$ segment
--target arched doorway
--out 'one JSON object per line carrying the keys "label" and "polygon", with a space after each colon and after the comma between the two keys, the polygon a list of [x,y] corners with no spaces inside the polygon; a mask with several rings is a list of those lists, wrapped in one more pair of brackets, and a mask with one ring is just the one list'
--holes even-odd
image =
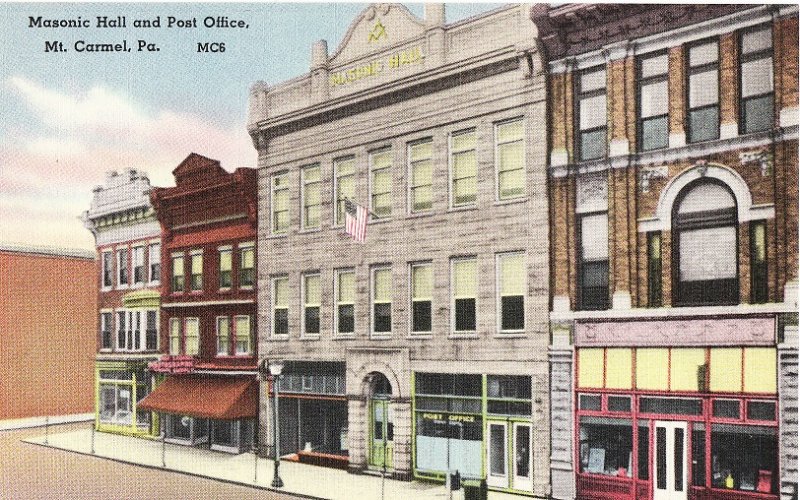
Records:
{"label": "arched doorway", "polygon": [[393,441],[394,437],[393,410],[390,400],[392,393],[392,386],[386,376],[378,372],[374,372],[368,375],[369,405],[368,462],[370,467],[389,469],[393,468]]}

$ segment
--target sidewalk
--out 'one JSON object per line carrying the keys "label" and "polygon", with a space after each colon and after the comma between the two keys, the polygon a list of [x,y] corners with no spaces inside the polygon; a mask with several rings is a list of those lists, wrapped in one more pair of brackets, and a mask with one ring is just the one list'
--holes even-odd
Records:
{"label": "sidewalk", "polygon": [[[224,453],[166,443],[166,470],[193,475],[269,490],[273,475],[273,461],[260,457],[257,462],[257,481],[255,481],[256,461],[253,454],[231,455]],[[345,471],[283,461],[280,466],[280,474],[285,486],[278,491],[308,497],[334,500],[371,499],[380,499],[382,478],[369,475],[351,474]],[[147,467],[162,469],[162,445],[160,441],[96,432],[94,456]],[[387,479],[384,485],[384,498],[388,500],[445,500],[449,498],[448,493],[444,486],[416,481],[409,482]],[[50,434],[46,444],[44,435],[24,440],[25,442],[84,454],[91,455],[91,430],[87,428],[65,433]],[[527,497],[494,492],[489,492],[489,500],[519,500]],[[463,500],[463,490],[453,492],[453,500]]]}

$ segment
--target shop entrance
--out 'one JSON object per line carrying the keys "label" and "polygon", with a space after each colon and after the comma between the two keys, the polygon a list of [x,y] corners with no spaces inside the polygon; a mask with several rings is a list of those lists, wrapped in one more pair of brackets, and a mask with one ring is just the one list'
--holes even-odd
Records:
{"label": "shop entrance", "polygon": [[369,466],[389,469],[393,468],[393,410],[390,402],[391,386],[385,376],[379,373],[371,375],[371,394],[369,406]]}
{"label": "shop entrance", "polygon": [[686,470],[687,456],[687,422],[655,421],[655,434],[652,469],[655,473],[653,500],[687,500],[687,474]]}
{"label": "shop entrance", "polygon": [[489,420],[487,424],[488,428],[488,446],[486,447],[488,472],[487,477],[487,484],[492,487],[528,491],[532,491],[532,427],[530,423],[505,420]]}

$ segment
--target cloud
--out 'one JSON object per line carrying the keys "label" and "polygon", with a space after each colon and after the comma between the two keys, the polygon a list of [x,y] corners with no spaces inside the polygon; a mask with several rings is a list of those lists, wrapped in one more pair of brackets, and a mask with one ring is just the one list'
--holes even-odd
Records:
{"label": "cloud", "polygon": [[102,183],[106,171],[132,167],[147,172],[153,185],[173,185],[171,172],[184,157],[193,151],[218,160],[229,171],[239,167],[255,167],[256,154],[244,125],[228,129],[213,123],[213,107],[206,117],[168,109],[153,110],[112,89],[96,86],[82,92],[70,93],[50,88],[21,76],[11,76],[6,83],[18,99],[17,108],[23,110],[28,127],[17,126],[6,132],[6,140],[0,146],[0,194],[4,200],[0,205],[0,216],[4,226],[0,240],[32,243],[30,225],[36,224],[36,243],[87,246],[86,230],[77,218],[88,206],[92,187]]}

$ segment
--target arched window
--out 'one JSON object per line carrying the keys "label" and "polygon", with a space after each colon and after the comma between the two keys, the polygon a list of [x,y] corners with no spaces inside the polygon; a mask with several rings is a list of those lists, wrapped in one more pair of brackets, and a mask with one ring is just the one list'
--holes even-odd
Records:
{"label": "arched window", "polygon": [[735,304],[739,303],[737,212],[736,201],[730,189],[724,184],[714,179],[705,178],[695,181],[686,186],[679,195],[673,208],[672,227],[673,236],[674,304],[678,306]]}

